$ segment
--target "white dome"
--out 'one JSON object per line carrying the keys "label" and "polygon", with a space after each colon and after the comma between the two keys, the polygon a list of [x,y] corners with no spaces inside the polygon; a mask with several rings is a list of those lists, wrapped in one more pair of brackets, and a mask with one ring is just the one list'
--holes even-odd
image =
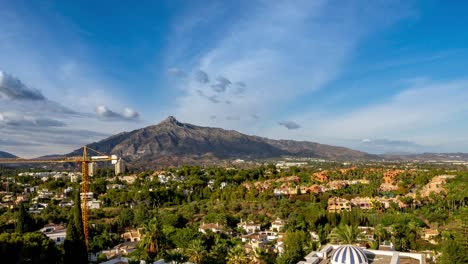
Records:
{"label": "white dome", "polygon": [[334,253],[332,257],[332,264],[368,264],[368,260],[363,250],[357,247],[350,245],[346,245],[339,247]]}

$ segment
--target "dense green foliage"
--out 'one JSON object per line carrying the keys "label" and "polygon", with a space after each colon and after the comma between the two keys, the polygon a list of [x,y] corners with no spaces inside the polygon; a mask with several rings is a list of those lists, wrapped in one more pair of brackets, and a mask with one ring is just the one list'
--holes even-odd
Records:
{"label": "dense green foliage", "polygon": [[[296,263],[309,252],[327,243],[353,243],[357,241],[367,247],[377,248],[382,241],[391,241],[399,251],[426,250],[440,252],[439,262],[444,263],[461,263],[466,260],[467,244],[466,212],[468,196],[468,173],[465,167],[453,167],[397,164],[373,165],[374,170],[363,164],[348,172],[339,171],[345,166],[335,163],[313,163],[309,168],[293,168],[281,171],[271,164],[249,168],[205,168],[188,166],[157,173],[150,171],[135,174],[133,181],[129,182],[123,177],[115,178],[110,170],[102,169],[92,178],[91,189],[103,204],[103,208],[90,210],[90,230],[89,251],[95,253],[112,248],[123,241],[120,235],[129,228],[139,228],[143,236],[136,248],[128,257],[133,260],[157,260],[162,258],[179,262],[188,261],[196,263]],[[26,209],[33,201],[21,203],[18,209],[0,208],[0,236],[8,247],[14,248],[15,259],[28,258],[30,250],[23,251],[29,241],[24,238],[47,223],[67,223],[67,239],[64,245],[43,245],[45,254],[51,254],[53,262],[82,263],[88,255],[84,246],[79,203],[78,184],[59,180],[39,181],[35,178],[19,177],[15,173],[1,174],[2,178],[22,184],[44,188],[56,193],[63,193],[68,186],[73,189],[75,204],[72,209],[59,206],[59,202],[52,199],[45,201],[49,206],[37,214],[28,214]],[[285,219],[286,225],[283,231],[284,253],[280,255],[273,242],[268,242],[266,248],[247,252],[240,236],[245,233],[236,226],[241,221],[256,221],[265,230],[277,218]],[[344,180],[367,179],[369,184],[349,184],[340,189],[330,189],[322,193],[303,193],[297,192],[293,195],[275,195],[273,190],[281,187],[283,183],[275,181],[295,174],[300,179],[296,187],[321,184],[310,175],[321,170],[329,170],[329,180]],[[398,197],[408,207],[400,209],[396,203],[387,208],[376,202],[373,209],[364,210],[354,207],[350,212],[332,213],[327,211],[328,198],[336,196],[348,199],[356,197]],[[437,195],[420,196],[421,189],[435,176],[445,174],[458,175],[453,179],[447,179],[446,190]],[[398,175],[398,188],[393,191],[381,192],[379,188],[383,181],[383,169],[404,169],[404,173]],[[203,223],[218,223],[226,229],[226,233],[199,232],[198,227]],[[434,237],[438,244],[434,245],[421,238],[424,230],[429,228],[441,230],[441,235]],[[364,240],[357,226],[374,227],[373,241]],[[10,183],[9,189],[21,193],[23,189]],[[318,235],[318,241],[311,240],[310,231]],[[264,189],[251,187],[260,183],[265,185]],[[415,196],[401,196],[413,191]],[[70,199],[70,194],[64,199]]]}
{"label": "dense green foliage", "polygon": [[67,226],[67,230],[66,237],[64,244],[64,248],[65,252],[64,257],[64,262],[72,264],[86,263],[88,259],[87,249],[86,246],[84,236],[81,207],[80,198],[80,194],[77,192],[75,195],[75,203],[74,210],[72,210],[72,215]]}

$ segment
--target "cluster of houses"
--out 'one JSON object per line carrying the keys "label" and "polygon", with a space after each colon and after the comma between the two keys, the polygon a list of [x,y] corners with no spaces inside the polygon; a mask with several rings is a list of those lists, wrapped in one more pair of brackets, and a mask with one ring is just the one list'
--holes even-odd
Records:
{"label": "cluster of houses", "polygon": [[38,178],[45,182],[45,181],[52,180],[60,180],[73,182],[77,182],[81,180],[82,174],[81,172],[58,172],[54,171],[52,172],[27,172],[19,173],[18,176],[21,177],[31,177]]}
{"label": "cluster of houses", "polygon": [[332,197],[328,199],[328,206],[327,208],[328,212],[339,213],[343,211],[351,211],[352,207],[356,207],[362,209],[360,210],[380,209],[375,207],[381,207],[382,209],[386,209],[392,207],[392,204],[400,208],[404,208],[408,206],[397,198],[399,197],[372,197],[374,198],[368,197],[356,197],[350,200],[338,197]]}
{"label": "cluster of houses", "polygon": [[360,184],[369,184],[369,181],[366,179],[346,180],[342,180],[328,181],[328,178],[325,178],[324,174],[313,174],[314,179],[318,175],[320,175],[318,179],[324,183],[320,184],[314,184],[306,186],[300,184],[300,178],[296,176],[283,177],[278,179],[262,181],[263,182],[247,183],[244,184],[247,190],[254,188],[260,192],[268,191],[272,189],[275,196],[289,196],[298,194],[319,193],[328,191],[333,190],[338,190],[343,188],[349,185]]}

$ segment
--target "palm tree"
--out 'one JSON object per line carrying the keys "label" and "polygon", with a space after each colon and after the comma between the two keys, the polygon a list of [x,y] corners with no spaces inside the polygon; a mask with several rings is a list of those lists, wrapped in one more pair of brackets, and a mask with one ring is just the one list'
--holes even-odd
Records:
{"label": "palm tree", "polygon": [[244,248],[240,245],[236,245],[230,249],[226,258],[227,262],[227,264],[245,264],[249,263],[249,260],[245,252]]}
{"label": "palm tree", "polygon": [[265,259],[267,259],[268,255],[268,251],[267,253],[264,249],[258,248],[257,248],[253,250],[249,257],[249,263],[254,264],[264,264],[266,263]]}
{"label": "palm tree", "polygon": [[155,218],[148,223],[143,224],[142,231],[143,229],[143,237],[139,243],[139,247],[141,248],[144,258],[151,260],[154,260],[155,257],[162,254],[163,252],[164,239],[160,224],[159,219]]}
{"label": "palm tree", "polygon": [[190,261],[196,264],[202,263],[202,262],[205,257],[207,253],[202,241],[203,240],[197,239],[191,242],[186,250],[186,255],[188,256],[189,260]]}
{"label": "palm tree", "polygon": [[340,224],[340,225],[332,230],[328,237],[331,241],[331,242],[335,243],[339,242],[347,244],[353,244],[357,242],[358,238],[362,237],[361,236],[361,232],[358,228],[357,226],[348,225]]}
{"label": "palm tree", "polygon": [[379,245],[380,247],[382,238],[384,238],[384,240],[387,236],[387,232],[383,225],[382,224],[378,224],[375,228],[374,234],[378,237],[378,247]]}

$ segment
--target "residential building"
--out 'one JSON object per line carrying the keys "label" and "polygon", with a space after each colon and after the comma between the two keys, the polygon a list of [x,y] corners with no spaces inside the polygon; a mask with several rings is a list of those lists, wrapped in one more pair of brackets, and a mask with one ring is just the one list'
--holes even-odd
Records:
{"label": "residential building", "polygon": [[90,209],[97,209],[101,208],[102,202],[98,200],[94,199],[90,201],[87,201],[87,208]]}
{"label": "residential building", "polygon": [[212,223],[207,223],[209,224],[201,223],[203,224],[199,226],[198,231],[204,234],[205,234],[209,231],[213,232],[214,233],[225,233],[226,230],[224,226],[217,223],[216,224]]}
{"label": "residential building", "polygon": [[254,233],[258,231],[260,231],[261,225],[258,223],[254,223],[256,222],[250,221],[246,222],[241,220],[241,221],[237,226],[242,229],[247,233]]}
{"label": "residential building", "polygon": [[38,231],[43,233],[57,244],[61,244],[65,241],[66,233],[66,227],[63,225],[53,224],[50,224],[46,225],[41,229]]}
{"label": "residential building", "polygon": [[91,176],[95,176],[97,171],[97,163],[95,162],[92,162],[88,163],[88,175]]}
{"label": "residential building", "polygon": [[125,232],[121,234],[121,238],[122,238],[124,242],[131,242],[140,241],[142,237],[142,236],[139,229],[136,229],[132,228],[130,229],[129,229]]}
{"label": "residential building", "polygon": [[373,203],[372,205],[373,199],[369,197],[358,197],[351,199],[351,203],[356,206],[363,210],[368,210],[373,208]]}
{"label": "residential building", "polygon": [[285,225],[285,221],[281,219],[277,218],[276,220],[271,223],[271,227],[270,230],[278,232],[282,231],[282,229],[283,229]]}
{"label": "residential building", "polygon": [[427,241],[433,244],[438,244],[436,238],[439,234],[439,231],[435,229],[424,229],[423,231],[422,238]]}
{"label": "residential building", "polygon": [[115,175],[119,175],[125,172],[125,167],[124,160],[121,158],[120,157],[115,165]]}
{"label": "residential building", "polygon": [[351,203],[347,200],[343,198],[335,197],[333,197],[328,199],[328,211],[331,212],[339,213],[342,211],[350,211],[351,209]]}

